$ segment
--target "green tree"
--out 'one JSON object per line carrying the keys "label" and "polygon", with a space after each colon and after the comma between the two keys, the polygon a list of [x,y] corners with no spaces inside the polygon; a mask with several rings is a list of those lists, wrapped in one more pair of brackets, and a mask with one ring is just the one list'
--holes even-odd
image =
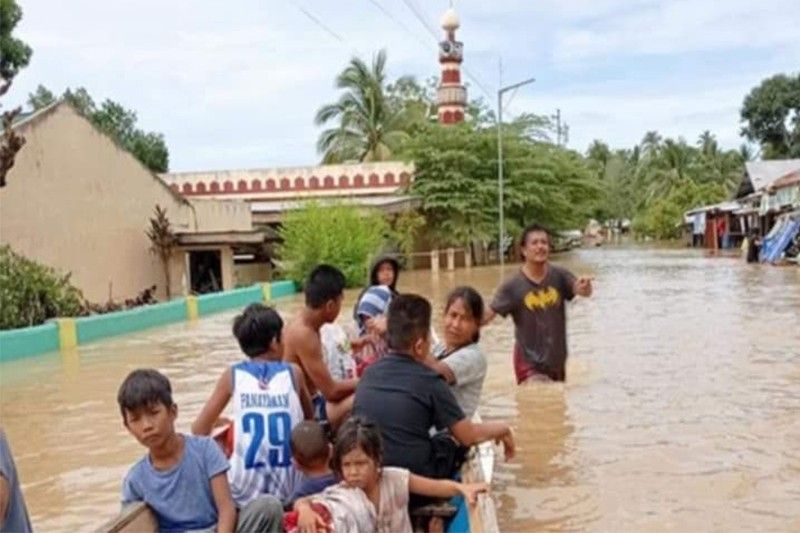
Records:
{"label": "green tree", "polygon": [[[98,107],[94,100],[84,87],[73,89],[67,88],[61,98],[72,105],[74,109],[87,118],[98,128],[112,138],[116,143],[129,152],[153,172],[167,172],[169,165],[169,153],[162,133],[146,132],[137,127],[137,116],[135,112],[108,98]],[[33,110],[44,107],[53,101],[53,93],[40,84],[34,93],[29,94],[28,103]]]}
{"label": "green tree", "polygon": [[698,172],[697,181],[701,183],[717,183],[723,185],[724,189],[731,190],[737,186],[742,176],[744,159],[738,150],[723,151],[719,147],[715,136],[707,130],[700,135],[698,141],[699,153],[697,157]]}
{"label": "green tree", "polygon": [[713,183],[697,184],[689,179],[683,187],[673,190],[666,196],[655,199],[646,210],[641,211],[633,222],[637,232],[657,239],[673,239],[680,236],[683,216],[684,212],[693,208],[722,201],[728,194],[722,185]]}
{"label": "green tree", "polygon": [[646,205],[660,198],[668,195],[675,189],[685,185],[690,179],[694,161],[692,150],[682,138],[677,141],[668,138],[661,147],[656,157],[648,161],[642,175],[646,181],[646,191],[643,200]]}
{"label": "green tree", "polygon": [[93,99],[86,89],[82,87],[79,87],[74,90],[67,88],[62,96],[63,100],[67,102],[75,108],[80,113],[91,120],[96,112],[96,106]]}
{"label": "green tree", "polygon": [[12,251],[8,245],[0,246],[0,329],[20,328],[40,324],[49,319],[64,316],[74,316],[80,312],[83,298],[79,290],[70,284],[70,274],[64,275],[53,269],[26,258]]}
{"label": "green tree", "polygon": [[647,131],[643,138],[641,144],[642,155],[647,158],[651,158],[656,156],[661,146],[662,138],[660,134],[656,131]]}
{"label": "green tree", "polygon": [[433,124],[414,137],[408,146],[408,155],[415,163],[416,175],[410,191],[421,199],[423,212],[437,244],[463,246],[478,240],[489,240],[494,234],[497,216],[496,161],[496,143],[489,134],[475,131],[469,125],[445,126]]}
{"label": "green tree", "polygon": [[56,98],[54,94],[40,83],[34,93],[30,93],[28,97],[28,106],[34,110],[40,109],[48,106],[55,102]]}
{"label": "green tree", "polygon": [[599,140],[594,140],[587,150],[587,157],[593,164],[596,167],[599,178],[604,178],[606,174],[606,169],[612,156],[611,151],[606,143]]}
{"label": "green tree", "polygon": [[[31,48],[26,44],[12,35],[14,29],[22,17],[22,11],[15,0],[0,0],[0,98],[7,93],[18,71],[28,65],[32,54]],[[0,188],[5,186],[7,173],[13,167],[16,155],[25,143],[25,139],[12,129],[12,124],[21,111],[20,107],[2,113],[2,121],[3,131],[0,137]]]}
{"label": "green tree", "polygon": [[407,124],[407,120],[401,110],[390,104],[386,94],[386,53],[382,49],[369,65],[357,57],[352,58],[349,64],[336,78],[336,87],[343,91],[338,101],[319,108],[314,121],[319,127],[337,121],[337,126],[324,130],[317,141],[317,149],[323,156],[323,162],[330,163],[350,160],[367,161],[383,161],[389,159],[407,137],[407,132],[403,129]]}
{"label": "green tree", "polygon": [[413,76],[402,76],[386,87],[386,92],[387,105],[391,108],[393,113],[398,115],[399,127],[404,131],[410,134],[420,130],[427,124],[435,122],[437,118],[437,110],[435,98],[435,86],[431,86],[432,80],[428,80],[427,84],[421,85]]}
{"label": "green tree", "polygon": [[28,65],[32,54],[30,46],[12,35],[14,29],[22,17],[22,11],[15,0],[0,0],[0,78],[3,82],[0,86],[0,96],[5,93],[19,71]]}
{"label": "green tree", "polygon": [[[411,191],[421,199],[423,212],[437,244],[462,246],[495,241],[498,232],[497,133],[495,128],[483,128],[469,121],[456,126],[431,125],[409,142],[408,157],[414,161],[417,173]],[[590,213],[599,191],[594,175],[580,154],[535,139],[530,130],[532,122],[528,121],[503,127],[504,165],[504,207],[507,234],[512,235],[534,220],[556,229],[561,229],[583,225]]]}
{"label": "green tree", "polygon": [[728,197],[741,179],[745,157],[737,150],[722,150],[713,133],[707,130],[699,134],[696,146],[691,146],[682,139],[663,138],[657,131],[647,131],[640,145],[628,150],[609,151],[601,141],[596,141],[587,153],[587,160],[601,181],[602,193],[598,197],[593,214],[598,220],[633,218],[635,231],[658,238],[672,238],[678,235],[682,222],[682,213],[689,209],[710,203],[716,203]]}
{"label": "green tree", "polygon": [[414,252],[416,240],[420,231],[426,226],[426,221],[424,216],[415,210],[407,210],[395,218],[392,229],[392,236],[401,252],[407,255]]}
{"label": "green tree", "polygon": [[741,159],[744,162],[753,161],[757,156],[756,152],[751,144],[746,143],[742,143],[739,147],[738,151]]}
{"label": "green tree", "polygon": [[362,285],[367,276],[369,258],[379,252],[389,232],[388,225],[380,213],[370,210],[361,210],[344,203],[324,206],[315,201],[310,201],[301,208],[287,213],[280,231],[282,242],[279,248],[280,264],[285,275],[301,285],[311,270],[320,263],[326,263],[338,267],[344,273],[348,286]]}
{"label": "green tree", "polygon": [[745,98],[740,113],[743,124],[741,132],[748,140],[761,144],[762,156],[766,159],[775,159],[800,157],[800,74],[792,75],[779,74],[762,81],[760,85],[754,88]]}

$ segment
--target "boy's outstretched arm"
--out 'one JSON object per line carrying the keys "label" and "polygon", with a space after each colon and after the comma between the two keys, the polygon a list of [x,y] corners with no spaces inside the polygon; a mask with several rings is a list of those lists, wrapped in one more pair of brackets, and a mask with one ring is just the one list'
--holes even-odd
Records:
{"label": "boy's outstretched arm", "polygon": [[232,393],[232,371],[229,367],[223,373],[219,379],[211,395],[193,423],[191,427],[192,433],[196,435],[209,435],[214,427],[214,424],[224,409],[231,397]]}
{"label": "boy's outstretched arm", "polygon": [[471,504],[476,503],[478,494],[489,491],[489,486],[485,483],[479,483],[467,484],[445,479],[434,479],[409,473],[409,492],[425,496],[440,498],[447,498],[462,494],[467,501]]}
{"label": "boy's outstretched arm", "polygon": [[237,516],[237,512],[232,499],[226,472],[215,475],[210,481],[212,493],[218,514],[217,533],[233,533],[236,526]]}

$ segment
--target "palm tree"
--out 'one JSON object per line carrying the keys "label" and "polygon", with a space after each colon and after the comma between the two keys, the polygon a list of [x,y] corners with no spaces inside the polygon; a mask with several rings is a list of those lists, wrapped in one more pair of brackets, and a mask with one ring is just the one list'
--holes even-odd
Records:
{"label": "palm tree", "polygon": [[587,158],[595,163],[598,168],[598,174],[600,178],[604,178],[608,164],[608,163],[612,156],[611,150],[609,149],[608,145],[597,139],[592,142],[587,150]]}
{"label": "palm tree", "polygon": [[320,135],[317,144],[318,151],[323,154],[323,163],[343,162],[347,160],[370,161],[381,161],[389,159],[408,135],[402,128],[404,122],[401,110],[393,109],[386,96],[385,72],[386,62],[386,53],[382,49],[373,59],[372,64],[368,66],[363,60],[357,57],[352,58],[349,64],[336,78],[336,87],[344,91],[336,103],[328,104],[319,109],[314,122],[319,126],[338,120],[338,126],[324,130]]}
{"label": "palm tree", "polygon": [[649,164],[643,176],[646,181],[646,191],[645,202],[649,203],[658,198],[666,196],[674,190],[684,185],[691,180],[692,164],[692,150],[682,139],[677,142],[668,138],[660,148],[658,157]]}
{"label": "palm tree", "polygon": [[708,130],[706,130],[699,136],[697,144],[702,154],[708,157],[715,157],[719,152],[718,144],[714,135]]}
{"label": "palm tree", "polygon": [[642,139],[641,146],[642,155],[649,158],[654,157],[657,153],[661,146],[662,137],[658,133],[657,131],[648,131]]}
{"label": "palm tree", "polygon": [[739,148],[738,151],[741,158],[744,162],[752,161],[756,159],[757,155],[756,151],[754,150],[753,146],[747,143],[742,143]]}

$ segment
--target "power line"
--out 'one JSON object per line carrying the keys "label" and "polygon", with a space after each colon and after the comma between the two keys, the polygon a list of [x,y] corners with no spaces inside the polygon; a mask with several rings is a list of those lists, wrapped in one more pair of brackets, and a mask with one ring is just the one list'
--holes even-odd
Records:
{"label": "power line", "polygon": [[430,26],[428,21],[425,18],[420,12],[418,7],[409,0],[402,0],[403,2],[423,26],[432,36],[434,40],[438,41],[438,36],[435,30]]}
{"label": "power line", "polygon": [[343,38],[323,23],[315,16],[297,2],[294,2],[295,6],[309,19],[322,29],[327,33],[342,43],[346,43],[345,39]]}
{"label": "power line", "polygon": [[429,48],[428,42],[419,37],[419,35],[412,31],[405,23],[398,19],[381,4],[376,0],[369,0],[372,4],[394,23],[398,25],[410,35],[412,36],[420,43],[426,48]]}

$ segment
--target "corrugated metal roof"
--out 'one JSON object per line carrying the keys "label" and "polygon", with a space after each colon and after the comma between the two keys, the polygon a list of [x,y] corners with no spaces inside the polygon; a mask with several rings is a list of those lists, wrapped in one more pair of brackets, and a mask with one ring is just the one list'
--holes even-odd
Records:
{"label": "corrugated metal roof", "polygon": [[742,206],[739,202],[733,201],[727,201],[716,204],[703,206],[692,209],[685,212],[683,216],[688,216],[697,213],[702,212],[706,212],[714,210],[729,212],[732,212],[742,208]]}
{"label": "corrugated metal roof", "polygon": [[763,189],[767,187],[780,178],[792,172],[800,170],[800,159],[786,159],[783,160],[750,161],[745,164],[746,174],[741,184],[737,193],[738,197]]}
{"label": "corrugated metal roof", "polygon": [[779,188],[791,186],[796,184],[800,184],[800,170],[797,170],[785,175],[776,180],[772,183],[772,187]]}

